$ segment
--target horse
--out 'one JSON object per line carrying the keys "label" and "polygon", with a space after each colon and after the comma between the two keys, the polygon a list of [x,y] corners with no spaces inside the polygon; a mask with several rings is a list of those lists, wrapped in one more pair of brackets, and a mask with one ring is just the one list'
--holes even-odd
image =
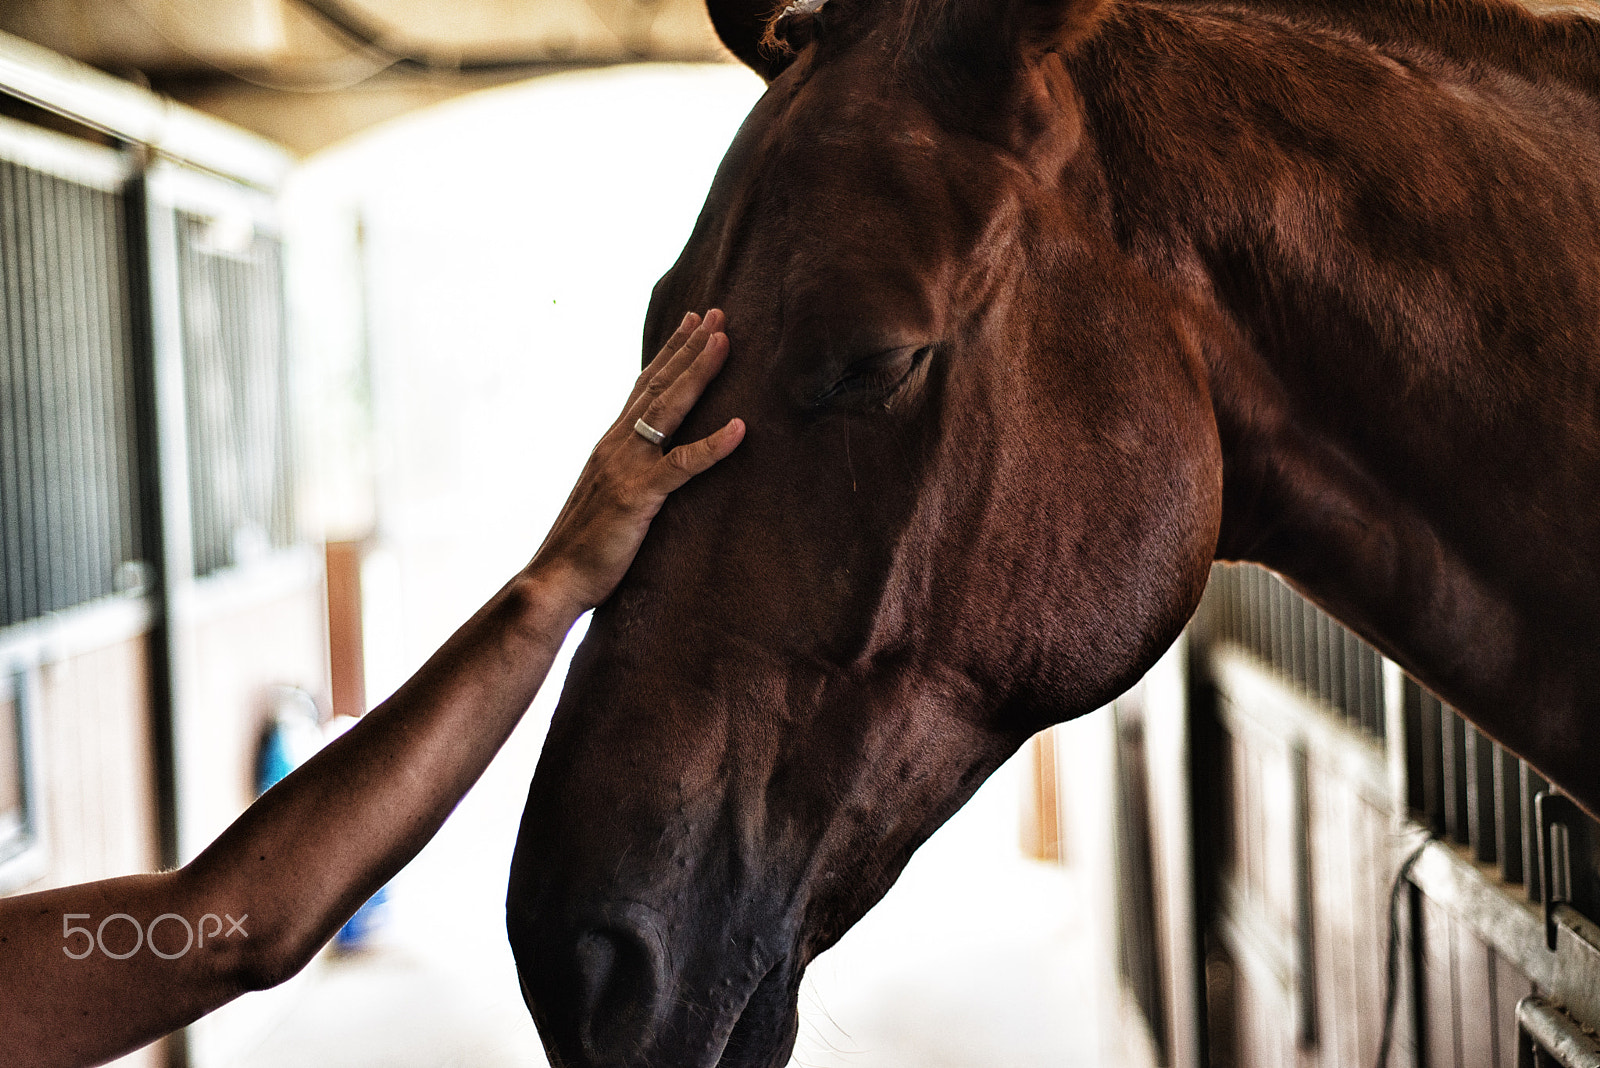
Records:
{"label": "horse", "polygon": [[643,349],[654,352],[685,308],[724,307],[733,355],[680,434],[686,441],[739,414],[750,428],[741,450],[666,504],[622,586],[598,611],[575,658],[530,790],[511,871],[506,919],[525,997],[555,1066],[774,1068],[793,1048],[801,972],[884,895],[919,844],[1031,733],[1098,708],[1140,677],[1185,627],[1216,559],[1270,567],[1598,815],[1600,811],[1600,47],[1600,25],[1581,12],[1537,14],[1497,0],[803,0],[769,19],[760,0],[710,0],[718,34],[769,86],[728,149],[685,250],[653,291]]}

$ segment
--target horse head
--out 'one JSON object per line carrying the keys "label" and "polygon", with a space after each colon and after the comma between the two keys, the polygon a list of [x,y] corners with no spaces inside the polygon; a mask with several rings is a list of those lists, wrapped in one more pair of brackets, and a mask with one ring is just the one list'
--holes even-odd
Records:
{"label": "horse head", "polygon": [[667,502],[625,581],[596,615],[573,663],[529,796],[512,872],[507,924],[528,1002],[555,1065],[778,1066],[793,1045],[800,974],[886,892],[912,853],[1033,731],[1094,709],[1132,683],[1172,642],[1198,602],[1217,541],[1222,461],[1198,342],[1181,306],[1119,252],[1072,81],[1059,55],[1093,32],[1097,0],[963,0],[898,10],[890,0],[826,0],[784,14],[763,53],[756,19],[718,18],[723,34],[772,81],[726,154],[689,243],[653,295],[644,348],[657,348],[685,308],[723,307],[733,355],[680,434],[686,441],[737,413],[750,427],[740,451]]}

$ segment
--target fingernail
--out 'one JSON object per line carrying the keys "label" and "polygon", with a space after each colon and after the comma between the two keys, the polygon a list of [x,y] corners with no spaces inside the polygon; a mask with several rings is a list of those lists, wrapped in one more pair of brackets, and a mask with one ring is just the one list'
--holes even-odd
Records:
{"label": "fingernail", "polygon": [[688,326],[695,320],[695,313],[691,311],[686,313],[680,325],[680,328]]}

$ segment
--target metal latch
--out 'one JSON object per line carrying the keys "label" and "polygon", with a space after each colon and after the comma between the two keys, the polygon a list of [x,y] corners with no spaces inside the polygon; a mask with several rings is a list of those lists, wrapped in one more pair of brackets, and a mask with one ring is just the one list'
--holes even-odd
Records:
{"label": "metal latch", "polygon": [[[1556,905],[1564,903],[1571,904],[1566,898],[1558,898],[1554,880],[1555,854],[1553,832],[1555,825],[1566,827],[1581,816],[1581,810],[1568,798],[1550,791],[1541,791],[1534,799],[1538,838],[1538,856],[1540,868],[1540,893],[1543,905],[1545,931],[1548,949],[1557,950],[1557,938]],[[1564,877],[1563,885],[1569,881]]]}
{"label": "metal latch", "polygon": [[1519,1029],[1517,1068],[1600,1068],[1600,1043],[1552,1003],[1536,995],[1530,995],[1519,1001],[1516,1010]]}

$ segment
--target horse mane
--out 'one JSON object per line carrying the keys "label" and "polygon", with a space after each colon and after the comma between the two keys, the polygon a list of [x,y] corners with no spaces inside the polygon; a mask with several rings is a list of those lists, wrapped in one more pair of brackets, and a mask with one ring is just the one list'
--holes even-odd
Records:
{"label": "horse mane", "polygon": [[[1534,80],[1555,79],[1600,97],[1600,5],[1586,0],[1561,5],[1545,4],[1542,11],[1513,0],[1132,0],[1102,0],[1101,9],[1130,4],[1258,13],[1348,32],[1383,47],[1422,46],[1464,66],[1485,65],[1508,70]],[[798,0],[778,4],[767,18],[759,47],[772,56],[790,51],[784,23],[803,22],[818,14],[827,0]],[[900,0],[898,15],[906,27],[944,18],[961,0]]]}
{"label": "horse mane", "polygon": [[1220,0],[1170,0],[1173,6],[1249,12],[1279,17],[1293,23],[1310,23],[1353,34],[1378,46],[1426,48],[1464,66],[1488,66],[1513,72],[1533,80],[1555,79],[1600,97],[1600,5],[1583,2],[1541,12],[1512,0]]}

